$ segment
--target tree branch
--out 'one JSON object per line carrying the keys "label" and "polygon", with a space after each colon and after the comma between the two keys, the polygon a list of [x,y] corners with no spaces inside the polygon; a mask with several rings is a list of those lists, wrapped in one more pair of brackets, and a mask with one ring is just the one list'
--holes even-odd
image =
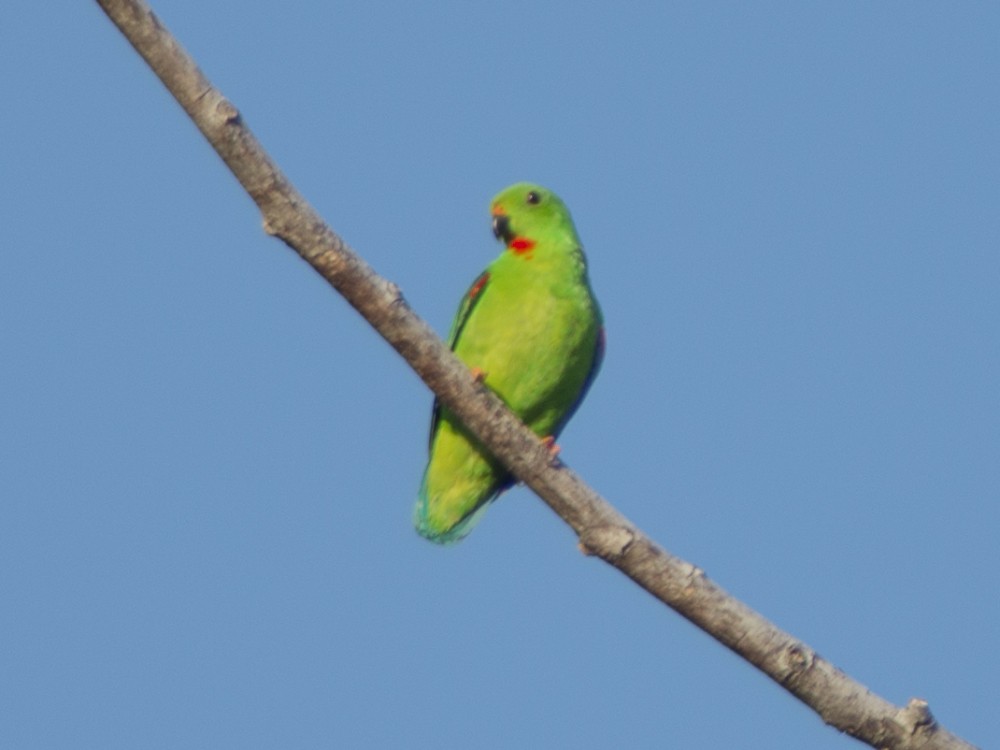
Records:
{"label": "tree branch", "polygon": [[181,105],[259,207],[266,232],[280,238],[324,277],[400,354],[432,390],[512,472],[539,495],[579,536],[581,548],[613,565],[647,591],[765,673],[814,710],[828,724],[876,748],[911,750],[975,748],[937,725],[924,701],[915,698],[903,709],[875,695],[814,652],[714,584],[700,569],[666,552],[564,466],[553,464],[547,447],[509,411],[495,395],[477,382],[424,321],[412,312],[395,285],[379,276],[335,234],[282,174],[241,119],[239,112],[210,82],[142,0],[96,0]]}

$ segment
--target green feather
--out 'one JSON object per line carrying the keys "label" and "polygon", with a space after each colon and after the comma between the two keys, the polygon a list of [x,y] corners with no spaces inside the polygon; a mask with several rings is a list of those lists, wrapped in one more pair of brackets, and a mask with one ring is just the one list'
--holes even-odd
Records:
{"label": "green feather", "polygon": [[[461,302],[449,336],[449,344],[461,361],[485,373],[485,382],[539,437],[557,436],[582,399],[598,369],[603,352],[602,316],[589,284],[585,257],[568,210],[556,195],[537,185],[518,183],[497,194],[491,205],[495,230],[505,243],[505,250],[474,283]],[[430,453],[414,513],[414,524],[421,535],[440,544],[456,543],[468,533],[494,498],[514,483],[513,476],[474,439],[450,411],[435,403],[431,426]]]}

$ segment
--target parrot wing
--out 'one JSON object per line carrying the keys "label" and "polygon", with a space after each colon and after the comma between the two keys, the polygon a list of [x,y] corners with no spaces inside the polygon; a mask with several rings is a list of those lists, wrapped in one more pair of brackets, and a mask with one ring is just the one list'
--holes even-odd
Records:
{"label": "parrot wing", "polygon": [[562,418],[554,430],[554,434],[558,435],[580,406],[599,371],[604,357],[606,345],[605,327],[601,325],[598,330],[592,362],[589,371],[576,399]]}
{"label": "parrot wing", "polygon": [[[462,331],[476,303],[482,298],[482,294],[487,287],[490,277],[489,271],[484,271],[473,283],[461,300],[458,310],[453,320],[446,342],[450,350],[454,350]],[[429,443],[432,444],[440,416],[440,404],[436,397],[433,406],[429,434]]]}

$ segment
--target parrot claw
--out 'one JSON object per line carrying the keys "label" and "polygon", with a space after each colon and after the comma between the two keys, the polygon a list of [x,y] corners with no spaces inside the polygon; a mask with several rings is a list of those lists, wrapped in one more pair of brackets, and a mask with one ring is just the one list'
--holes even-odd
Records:
{"label": "parrot claw", "polygon": [[555,441],[555,437],[551,435],[542,438],[542,442],[548,450],[551,464],[556,467],[560,463],[558,456],[561,451],[560,446]]}

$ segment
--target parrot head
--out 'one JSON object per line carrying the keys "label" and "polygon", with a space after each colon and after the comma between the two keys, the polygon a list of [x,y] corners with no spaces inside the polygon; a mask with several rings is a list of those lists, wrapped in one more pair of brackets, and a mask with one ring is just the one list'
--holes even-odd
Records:
{"label": "parrot head", "polygon": [[559,197],[546,188],[530,183],[517,183],[501,191],[491,202],[492,224],[494,236],[503,241],[507,247],[516,251],[529,249],[543,236],[550,236],[553,231],[573,237],[575,233],[569,211]]}

